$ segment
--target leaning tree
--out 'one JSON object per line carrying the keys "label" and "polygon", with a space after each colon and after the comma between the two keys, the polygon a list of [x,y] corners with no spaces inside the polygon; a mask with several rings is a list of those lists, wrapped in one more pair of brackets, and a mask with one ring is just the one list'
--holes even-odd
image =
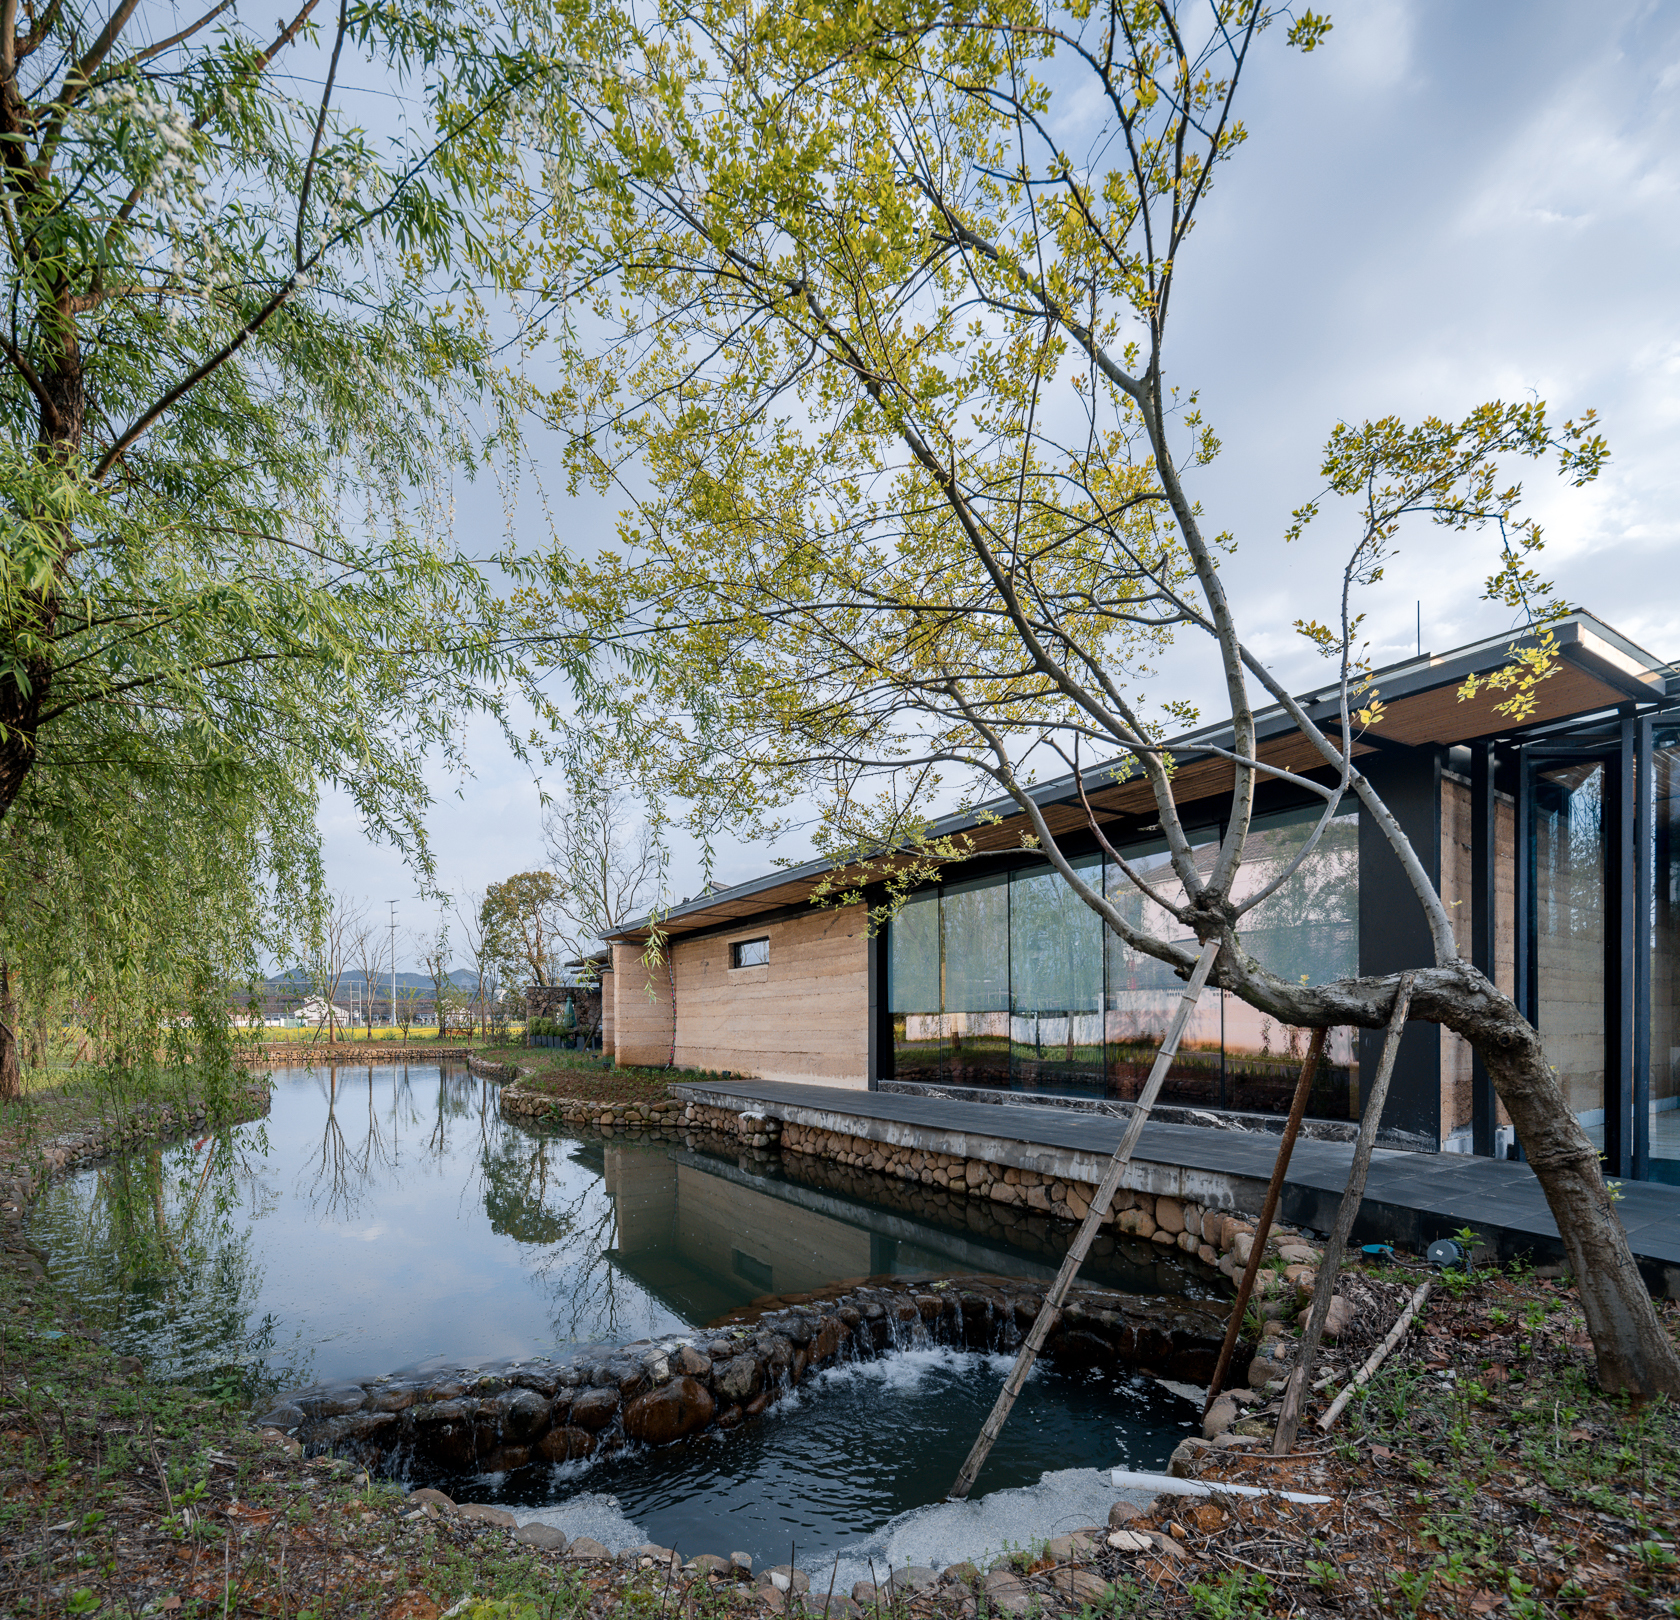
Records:
{"label": "leaning tree", "polygon": [[[577,355],[550,409],[571,426],[578,473],[628,493],[618,542],[587,567],[558,560],[547,588],[522,600],[534,645],[568,646],[581,620],[632,661],[599,713],[668,792],[748,823],[797,792],[816,796],[827,850],[902,885],[958,851],[925,835],[936,794],[1009,795],[1065,882],[1132,949],[1187,973],[1198,942],[1220,941],[1213,982],[1287,1026],[1378,1028],[1391,1015],[1396,975],[1301,983],[1268,970],[1244,945],[1245,922],[1310,853],[1239,886],[1258,781],[1282,777],[1321,802],[1316,839],[1350,795],[1383,833],[1428,920],[1434,955],[1416,971],[1410,1015],[1457,1032],[1481,1055],[1563,1233],[1607,1389],[1680,1394],[1680,1364],[1641,1281],[1590,1141],[1568,1107],[1534,1026],[1457,948],[1449,914],[1416,849],[1353,755],[1384,718],[1357,651],[1358,602],[1408,521],[1432,521],[1489,546],[1489,596],[1551,612],[1511,467],[1543,459],[1576,483],[1593,478],[1606,452],[1590,421],[1557,424],[1539,404],[1491,403],[1462,419],[1337,427],[1324,457],[1324,491],[1294,521],[1341,524],[1346,540],[1337,611],[1299,627],[1336,662],[1337,719],[1318,724],[1257,654],[1222,566],[1239,520],[1203,511],[1216,434],[1168,366],[1174,291],[1214,182],[1245,140],[1235,101],[1252,54],[1278,37],[1311,51],[1330,25],[1259,0],[1114,0],[836,9],[790,0],[698,5],[622,33],[615,72],[600,76],[587,240],[555,243],[554,283],[593,291],[594,352]],[[1105,783],[1128,775],[1149,785],[1170,858],[1170,880],[1118,863],[1152,910],[1104,892],[1070,861],[1030,790],[1043,775],[1097,759]],[[1230,713],[1228,828],[1209,858],[1192,849],[1160,738],[1189,711],[1156,671],[1165,654],[1203,657]],[[1255,702],[1281,704],[1317,760],[1293,773],[1258,758]],[[1542,650],[1503,674],[1508,711],[1519,716],[1548,669]]]}

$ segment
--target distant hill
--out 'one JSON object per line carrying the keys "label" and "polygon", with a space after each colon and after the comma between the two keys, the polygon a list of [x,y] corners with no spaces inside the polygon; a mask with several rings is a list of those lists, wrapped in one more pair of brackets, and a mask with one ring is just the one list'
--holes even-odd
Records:
{"label": "distant hill", "polygon": [[[263,988],[276,992],[308,992],[312,986],[311,976],[300,969],[293,969],[263,981]],[[433,985],[429,975],[399,970],[396,975],[397,988],[432,991]],[[470,970],[456,969],[449,976],[449,982],[458,988],[471,990],[476,982]],[[344,987],[363,984],[366,976],[359,970],[345,972],[340,981],[341,992]],[[390,973],[379,973],[374,976],[375,991],[388,990],[391,982]]]}

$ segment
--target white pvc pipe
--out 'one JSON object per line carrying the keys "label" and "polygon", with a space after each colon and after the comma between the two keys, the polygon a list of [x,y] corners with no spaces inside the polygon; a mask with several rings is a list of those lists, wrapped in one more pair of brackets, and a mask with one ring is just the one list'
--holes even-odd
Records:
{"label": "white pvc pipe", "polygon": [[1295,1503],[1316,1505],[1329,1503],[1333,1500],[1328,1496],[1226,1482],[1211,1484],[1169,1476],[1114,1469],[1111,1474],[1111,1483],[1117,1488],[1141,1490],[1192,1497],[1207,1497],[1217,1494],[1227,1494],[1251,1497],[1275,1497]]}

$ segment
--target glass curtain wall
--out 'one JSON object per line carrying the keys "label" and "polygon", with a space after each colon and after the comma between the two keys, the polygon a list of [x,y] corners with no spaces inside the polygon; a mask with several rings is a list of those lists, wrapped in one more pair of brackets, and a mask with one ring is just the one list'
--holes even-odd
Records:
{"label": "glass curtain wall", "polygon": [[1599,758],[1537,765],[1532,788],[1535,1003],[1547,1057],[1557,1070],[1568,1103],[1599,1148],[1604,1146],[1606,1026],[1606,921],[1605,762]]}
{"label": "glass curtain wall", "polygon": [[[996,876],[920,891],[890,924],[888,977],[897,1079],[973,1087],[1093,1094],[1128,1099],[1137,1097],[1183,990],[1169,970],[1109,930],[1042,859]],[[1253,954],[1278,973],[1319,983],[1357,973],[1358,903],[1357,811],[1337,816],[1315,849],[1251,915],[1243,936]],[[1306,1033],[1278,1026],[1222,992],[1207,991],[1186,1031],[1162,1096],[1183,1105],[1286,1112],[1305,1050]],[[1161,840],[1120,851],[1144,890],[1117,863],[1092,856],[1075,864],[1141,930],[1173,942],[1193,937],[1167,911],[1183,894]],[[1257,894],[1272,884],[1299,854],[1317,816],[1308,811],[1256,819],[1239,894]],[[1358,1117],[1358,1075],[1352,1031],[1334,1033],[1310,1104],[1315,1117]],[[1192,860],[1206,872],[1218,847],[1211,833],[1194,842]]]}
{"label": "glass curtain wall", "polygon": [[1680,733],[1658,733],[1652,762],[1654,795],[1652,913],[1650,921],[1650,953],[1649,1159],[1651,1179],[1680,1183]]}
{"label": "glass curtain wall", "polygon": [[[1161,962],[1129,946],[1120,936],[1109,931],[1105,999],[1106,1093],[1130,1101],[1140,1094],[1185,985]],[[1184,893],[1163,842],[1121,851],[1137,881],[1115,862],[1108,865],[1106,891],[1126,921],[1138,929],[1170,943],[1194,944],[1194,934],[1173,918],[1167,907],[1182,904]],[[1222,991],[1206,990],[1198,1002],[1162,1091],[1163,1097],[1178,1103],[1223,1107]],[[1219,847],[1217,838],[1208,835],[1192,843],[1192,864],[1205,875]]]}
{"label": "glass curtain wall", "polygon": [[1009,876],[1002,875],[942,887],[943,1017],[941,1028],[946,1082],[962,1086],[999,1087],[1009,1084],[1010,940]]}
{"label": "glass curtain wall", "polygon": [[920,890],[909,898],[890,924],[888,956],[889,1003],[892,1014],[895,1075],[902,1080],[933,1083],[941,1078],[944,1050],[942,1027],[942,964],[939,891],[937,887]]}
{"label": "glass curtain wall", "polygon": [[[1306,860],[1295,865],[1322,812],[1311,807],[1254,819],[1234,895],[1238,904],[1283,881],[1243,919],[1242,937],[1252,955],[1280,978],[1309,983],[1326,983],[1358,972],[1358,813],[1336,815]],[[1282,1025],[1234,997],[1225,997],[1223,1045],[1227,1107],[1246,1111],[1288,1112],[1310,1037],[1307,1031]],[[1342,1027],[1330,1032],[1317,1072],[1310,1107],[1316,1117],[1356,1119],[1359,1115],[1358,1072],[1354,1031]]]}
{"label": "glass curtain wall", "polygon": [[[1102,1017],[1104,944],[1102,921],[1059,874],[1047,865],[1018,869],[1010,875],[1009,907],[1011,994],[1009,1065],[1012,1086],[1025,1090],[1101,1090],[1103,1082],[1104,1048]],[[1104,881],[1102,857],[1091,857],[1072,863],[1084,880],[1100,892]]]}

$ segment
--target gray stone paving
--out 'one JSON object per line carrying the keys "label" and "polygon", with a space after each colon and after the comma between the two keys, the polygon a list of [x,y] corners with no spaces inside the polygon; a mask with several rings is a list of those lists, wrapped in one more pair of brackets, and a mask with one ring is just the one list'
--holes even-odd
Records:
{"label": "gray stone paving", "polygon": [[[1418,1245],[1470,1225],[1504,1253],[1558,1253],[1558,1231],[1536,1177],[1528,1165],[1455,1155],[1378,1150],[1373,1158],[1356,1239]],[[734,1099],[780,1116],[851,1116],[870,1134],[868,1123],[912,1128],[919,1136],[981,1137],[1089,1158],[1111,1156],[1125,1129],[1124,1120],[1041,1105],[998,1105],[783,1082],[732,1080],[680,1085],[679,1091],[712,1100]],[[1275,1136],[1152,1122],[1144,1128],[1135,1158],[1148,1163],[1177,1166],[1253,1183],[1269,1180],[1279,1143]],[[1618,1210],[1648,1279],[1661,1293],[1680,1294],[1680,1186],[1623,1182]],[[1352,1144],[1300,1140],[1294,1148],[1282,1208],[1285,1220],[1323,1230],[1333,1221],[1351,1164]]]}

